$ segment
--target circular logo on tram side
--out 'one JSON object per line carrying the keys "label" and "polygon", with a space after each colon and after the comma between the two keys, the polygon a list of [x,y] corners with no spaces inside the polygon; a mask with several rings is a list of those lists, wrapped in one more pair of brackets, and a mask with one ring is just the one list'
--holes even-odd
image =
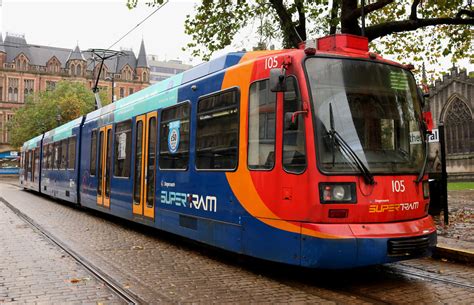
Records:
{"label": "circular logo on tram side", "polygon": [[175,153],[177,152],[179,147],[180,133],[179,128],[180,130],[180,121],[173,121],[175,122],[170,122],[169,126],[168,143],[168,148],[171,153]]}

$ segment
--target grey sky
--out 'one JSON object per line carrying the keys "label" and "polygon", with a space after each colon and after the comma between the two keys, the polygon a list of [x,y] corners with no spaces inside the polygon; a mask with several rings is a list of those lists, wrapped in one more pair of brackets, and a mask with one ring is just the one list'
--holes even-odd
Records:
{"label": "grey sky", "polygon": [[[1,19],[1,30],[5,36],[5,32],[24,33],[28,43],[69,48],[74,48],[77,42],[82,50],[90,48],[106,48],[118,39],[139,22],[152,12],[152,8],[144,5],[144,1],[136,8],[130,11],[126,6],[126,0],[102,0],[98,1],[58,0],[41,1],[37,0],[3,0]],[[189,37],[184,34],[184,24],[185,16],[193,12],[194,2],[172,0],[119,43],[114,48],[132,48],[137,55],[142,36],[145,40],[147,53],[159,55],[161,59],[172,59],[179,58],[187,62],[191,62],[191,57],[180,49],[189,41]],[[194,59],[191,64],[196,64],[201,61]]]}
{"label": "grey sky", "polygon": [[[3,0],[0,24],[2,33],[9,32],[24,34],[28,43],[69,48],[74,48],[77,42],[82,50],[90,48],[105,48],[109,46],[154,10],[143,3],[147,0],[139,0],[139,6],[131,11],[126,6],[126,0],[101,0],[97,1],[89,0]],[[158,55],[160,59],[180,59],[187,63],[195,65],[202,61],[181,50],[191,38],[184,34],[184,21],[187,14],[193,14],[196,1],[187,0],[169,0],[171,1],[113,48],[132,48],[137,55],[142,36],[145,40],[147,53]],[[234,40],[233,46],[227,48],[216,55],[244,48],[250,49],[255,43],[256,39],[253,34],[256,27],[251,24]],[[439,60],[439,67],[433,67],[440,71],[447,70],[451,66],[450,59]],[[472,72],[474,67],[465,60],[458,64]]]}

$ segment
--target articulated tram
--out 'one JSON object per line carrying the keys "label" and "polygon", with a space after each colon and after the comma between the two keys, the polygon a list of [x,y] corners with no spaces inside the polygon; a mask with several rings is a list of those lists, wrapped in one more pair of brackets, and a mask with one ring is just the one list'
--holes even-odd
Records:
{"label": "articulated tram", "polygon": [[333,35],[308,42],[297,49],[230,53],[163,81],[27,141],[22,148],[20,183],[24,188],[231,251],[272,261],[314,268],[346,268],[391,262],[429,255],[436,242],[436,228],[428,213],[429,189],[424,169],[426,150],[425,125],[422,119],[422,100],[409,67],[387,60],[369,51],[367,38],[348,35]]}

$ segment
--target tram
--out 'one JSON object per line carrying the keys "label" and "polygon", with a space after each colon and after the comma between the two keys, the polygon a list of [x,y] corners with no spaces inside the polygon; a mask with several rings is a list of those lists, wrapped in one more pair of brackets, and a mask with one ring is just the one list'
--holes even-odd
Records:
{"label": "tram", "polygon": [[436,243],[436,227],[428,214],[429,188],[424,168],[427,151],[422,109],[422,100],[409,67],[385,59],[369,51],[367,38],[349,35],[332,35],[308,42],[297,49],[230,53],[151,86],[30,140],[22,146],[20,183],[25,188],[230,251],[267,260],[312,268],[338,269],[380,264],[429,255]]}

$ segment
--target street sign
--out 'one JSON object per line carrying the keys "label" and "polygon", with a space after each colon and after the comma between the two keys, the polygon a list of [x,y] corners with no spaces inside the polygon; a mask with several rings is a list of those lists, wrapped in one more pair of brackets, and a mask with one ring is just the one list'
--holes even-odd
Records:
{"label": "street sign", "polygon": [[435,142],[439,142],[439,130],[437,129],[433,129],[431,135],[428,135],[428,141],[431,143]]}

